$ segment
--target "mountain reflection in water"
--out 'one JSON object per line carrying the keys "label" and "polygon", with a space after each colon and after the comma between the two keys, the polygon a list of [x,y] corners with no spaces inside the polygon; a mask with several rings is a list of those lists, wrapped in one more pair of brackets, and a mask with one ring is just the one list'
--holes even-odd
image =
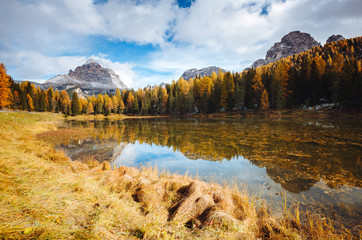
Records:
{"label": "mountain reflection in water", "polygon": [[350,205],[355,212],[357,220],[361,215],[362,195],[361,191],[362,155],[362,125],[359,119],[286,119],[282,120],[264,119],[243,119],[223,120],[159,118],[155,119],[137,119],[113,122],[107,121],[67,122],[61,131],[78,131],[79,135],[74,133],[69,137],[47,138],[54,142],[74,160],[82,160],[91,157],[99,161],[111,161],[116,167],[120,165],[136,166],[151,165],[170,172],[187,173],[193,176],[198,175],[201,179],[217,181],[221,183],[234,181],[238,184],[242,183],[253,193],[267,199],[275,200],[285,189],[287,194],[292,194],[292,200],[304,200],[309,197],[314,201],[327,201],[331,206]]}

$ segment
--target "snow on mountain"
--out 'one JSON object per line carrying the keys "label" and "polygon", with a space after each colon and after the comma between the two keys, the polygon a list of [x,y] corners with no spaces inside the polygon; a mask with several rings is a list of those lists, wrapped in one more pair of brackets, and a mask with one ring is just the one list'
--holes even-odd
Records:
{"label": "snow on mountain", "polygon": [[76,67],[74,71],[70,69],[68,74],[58,75],[46,81],[43,85],[46,89],[51,86],[56,89],[60,90],[72,88],[78,88],[87,93],[93,93],[102,92],[113,91],[117,88],[123,89],[127,87],[119,77],[112,69],[104,68],[98,63],[92,59],[88,59],[86,63],[81,66]]}

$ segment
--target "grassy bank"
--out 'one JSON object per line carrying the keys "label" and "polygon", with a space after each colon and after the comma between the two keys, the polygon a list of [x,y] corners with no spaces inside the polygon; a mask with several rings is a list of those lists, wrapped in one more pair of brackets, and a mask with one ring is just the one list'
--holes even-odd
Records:
{"label": "grassy bank", "polygon": [[308,214],[307,221],[300,221],[298,208],[286,208],[277,213],[272,213],[268,207],[257,205],[254,198],[234,187],[224,187],[217,184],[209,184],[184,176],[172,175],[148,168],[140,169],[124,167],[114,170],[106,163],[91,166],[78,162],[70,162],[63,153],[55,151],[51,144],[40,140],[37,135],[57,128],[57,122],[63,119],[61,115],[48,113],[0,112],[0,239],[27,239],[31,238],[44,239],[198,239],[341,239],[348,239],[353,237],[348,230],[335,230],[329,220],[318,215]]}

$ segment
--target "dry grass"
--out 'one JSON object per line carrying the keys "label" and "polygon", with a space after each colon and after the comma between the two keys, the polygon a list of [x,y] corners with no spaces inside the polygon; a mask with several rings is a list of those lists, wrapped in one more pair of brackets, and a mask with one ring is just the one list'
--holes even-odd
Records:
{"label": "dry grass", "polygon": [[46,114],[12,113],[0,113],[0,239],[165,239],[316,239],[346,239],[354,237],[346,230],[335,231],[329,220],[308,212],[308,222],[301,222],[299,208],[287,209],[277,218],[267,206],[257,207],[254,199],[237,188],[224,187],[217,184],[210,184],[183,176],[160,173],[155,169],[147,168],[139,169],[124,167],[112,170],[108,162],[100,163],[89,161],[89,165],[78,162],[69,162],[63,153],[55,151],[52,146],[36,137],[41,132],[55,130],[55,122],[60,118],[56,115]]}

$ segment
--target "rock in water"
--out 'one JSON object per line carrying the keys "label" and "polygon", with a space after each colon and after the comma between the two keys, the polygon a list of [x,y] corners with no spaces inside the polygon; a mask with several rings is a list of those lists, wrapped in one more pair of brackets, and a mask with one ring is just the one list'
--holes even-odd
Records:
{"label": "rock in water", "polygon": [[326,42],[327,43],[338,41],[346,39],[341,35],[333,35],[329,37]]}
{"label": "rock in water", "polygon": [[47,88],[51,86],[56,89],[60,90],[67,89],[76,89],[78,88],[84,92],[89,94],[103,92],[113,91],[117,88],[123,89],[127,87],[113,70],[106,68],[104,68],[93,59],[89,59],[86,63],[81,66],[78,66],[74,71],[70,69],[68,75],[58,75],[50,79],[43,84],[44,87]]}
{"label": "rock in water", "polygon": [[219,71],[220,70],[224,72],[226,72],[226,70],[220,68],[215,66],[210,66],[210,67],[199,69],[194,68],[186,70],[182,75],[181,77],[186,80],[189,80],[190,78],[194,78],[200,75],[202,77],[207,76],[211,76],[212,72],[214,72],[217,74]]}
{"label": "rock in water", "polygon": [[299,31],[293,31],[283,37],[280,42],[275,43],[268,51],[266,55],[265,59],[260,59],[254,62],[251,67],[254,68],[273,62],[285,57],[300,53],[307,50],[317,46],[321,46],[321,44],[316,41],[311,35],[307,33],[303,33]]}

